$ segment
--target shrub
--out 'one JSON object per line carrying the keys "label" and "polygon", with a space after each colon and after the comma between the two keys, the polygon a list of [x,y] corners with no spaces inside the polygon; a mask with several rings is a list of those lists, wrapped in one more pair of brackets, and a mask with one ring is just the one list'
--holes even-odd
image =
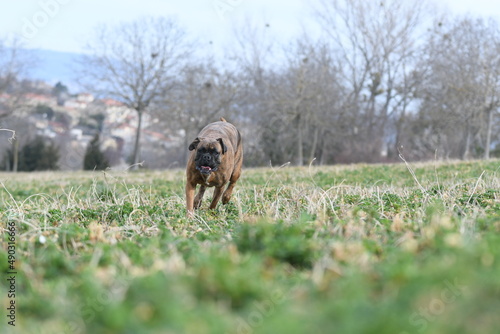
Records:
{"label": "shrub", "polygon": [[[17,171],[34,171],[55,170],[59,170],[58,162],[60,158],[59,148],[54,143],[48,139],[37,135],[34,139],[22,147],[18,154],[18,164]],[[12,149],[7,150],[3,165],[9,170],[14,170],[14,150]]]}
{"label": "shrub", "polygon": [[86,152],[84,158],[84,163],[83,170],[104,170],[109,167],[109,163],[100,149],[99,134],[96,134],[92,140],[87,147]]}

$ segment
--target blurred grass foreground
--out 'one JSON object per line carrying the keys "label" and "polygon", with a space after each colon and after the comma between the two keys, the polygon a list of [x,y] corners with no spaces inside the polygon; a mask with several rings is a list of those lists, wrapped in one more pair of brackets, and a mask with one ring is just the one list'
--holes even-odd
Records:
{"label": "blurred grass foreground", "polygon": [[[246,169],[230,204],[210,212],[206,201],[194,220],[185,219],[184,171],[25,173],[0,175],[2,183],[0,209],[2,240],[0,251],[2,316],[0,333],[351,333],[496,333],[500,327],[500,262],[500,160],[478,162],[419,163],[412,166],[413,175],[404,164],[264,169]],[[11,304],[15,306],[13,326],[9,317]]]}

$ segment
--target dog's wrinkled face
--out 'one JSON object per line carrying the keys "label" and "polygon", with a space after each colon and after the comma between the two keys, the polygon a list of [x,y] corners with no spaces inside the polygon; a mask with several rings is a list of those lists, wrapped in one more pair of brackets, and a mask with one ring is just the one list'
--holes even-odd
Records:
{"label": "dog's wrinkled face", "polygon": [[195,162],[196,169],[200,171],[203,174],[209,174],[212,172],[216,171],[221,163],[222,156],[226,151],[227,149],[223,142],[222,138],[215,139],[209,139],[197,138],[190,144],[189,149],[191,151],[196,149]]}

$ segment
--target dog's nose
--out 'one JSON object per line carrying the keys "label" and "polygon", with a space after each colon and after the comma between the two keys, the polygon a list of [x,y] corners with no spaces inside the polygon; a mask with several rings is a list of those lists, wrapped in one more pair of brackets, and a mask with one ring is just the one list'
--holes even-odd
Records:
{"label": "dog's nose", "polygon": [[203,157],[204,160],[206,161],[210,161],[211,159],[211,155],[207,154],[206,153]]}

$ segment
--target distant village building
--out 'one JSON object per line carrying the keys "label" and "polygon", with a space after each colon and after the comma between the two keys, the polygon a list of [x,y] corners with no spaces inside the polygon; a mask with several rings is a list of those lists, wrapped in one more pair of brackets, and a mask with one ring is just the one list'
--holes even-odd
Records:
{"label": "distant village building", "polygon": [[86,103],[88,104],[93,102],[95,99],[93,95],[89,93],[81,93],[76,96],[76,100],[79,102]]}
{"label": "distant village building", "polygon": [[[28,93],[16,98],[20,101],[16,108],[16,115],[22,118],[33,126],[32,134],[52,139],[59,148],[61,154],[60,163],[60,170],[79,170],[83,168],[83,155],[87,146],[95,134],[100,130],[101,140],[101,148],[113,168],[124,169],[128,168],[127,160],[132,154],[138,123],[138,116],[136,111],[128,107],[123,103],[111,98],[97,99],[91,93],[82,93],[75,95],[66,94],[63,99],[58,101],[58,97],[50,93]],[[156,120],[146,113],[142,118],[141,155],[146,161],[145,166],[149,168],[164,168],[172,165],[172,161],[167,163],[166,155],[177,147],[181,141],[181,136],[160,131]],[[3,105],[7,107],[15,97],[3,92],[0,96],[0,115]]]}
{"label": "distant village building", "polygon": [[32,93],[28,93],[23,96],[25,104],[26,104],[30,106],[45,105],[51,107],[56,107],[57,105],[57,98],[49,95],[37,94]]}

